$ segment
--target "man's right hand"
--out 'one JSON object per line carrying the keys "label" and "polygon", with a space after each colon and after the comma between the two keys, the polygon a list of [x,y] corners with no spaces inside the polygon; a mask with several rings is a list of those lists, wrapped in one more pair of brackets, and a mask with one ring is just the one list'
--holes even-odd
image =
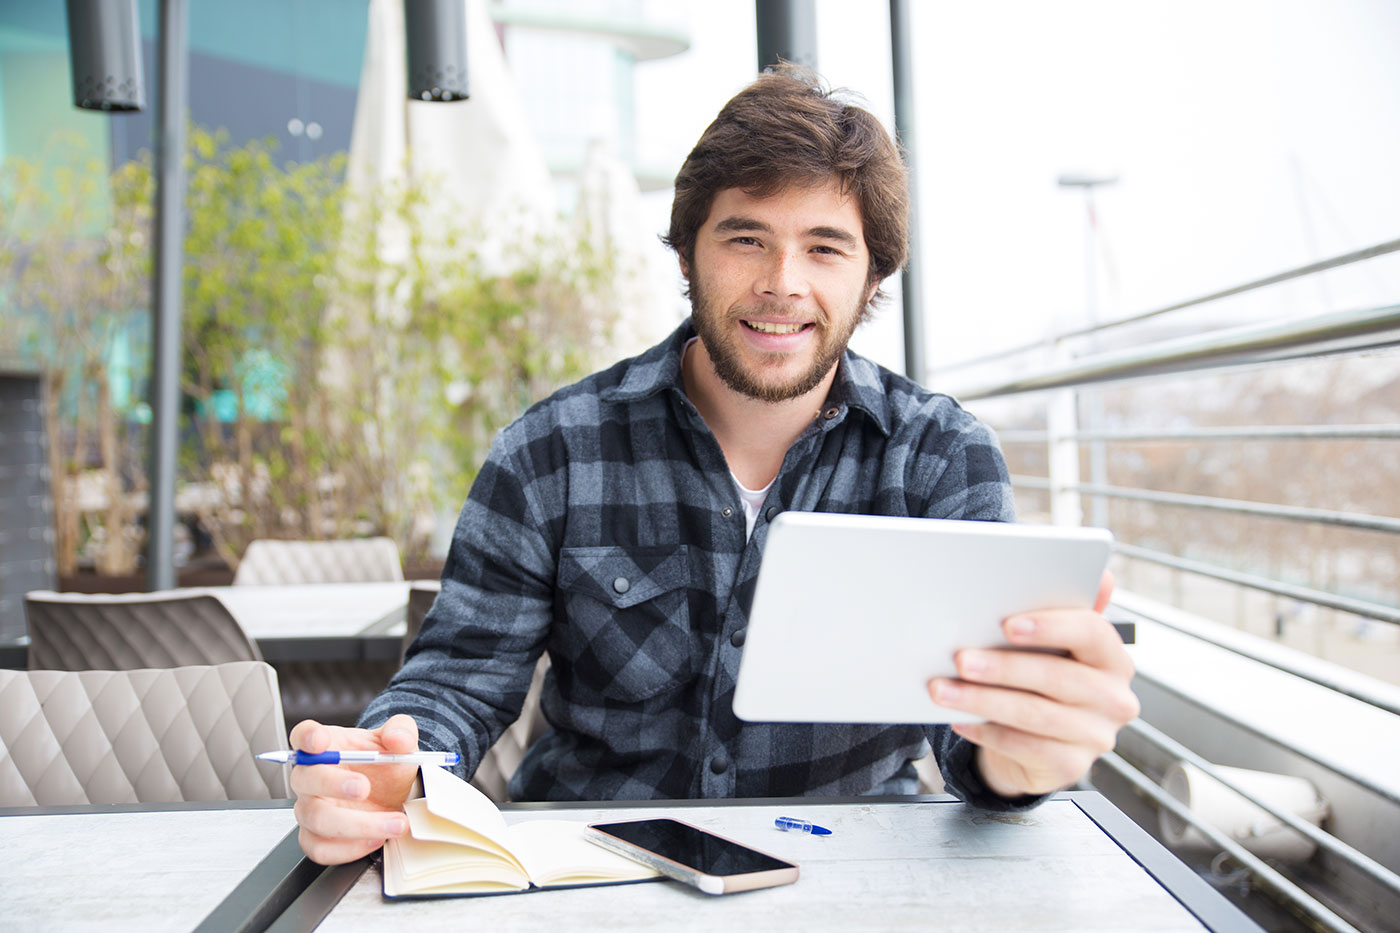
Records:
{"label": "man's right hand", "polygon": [[[294,810],[299,827],[299,844],[311,861],[328,865],[351,862],[381,847],[386,839],[405,835],[409,824],[401,809],[414,783],[418,767],[410,765],[313,765],[293,767],[289,784],[297,797]],[[374,730],[324,725],[307,719],[294,726],[289,737],[292,748],[317,753],[329,750],[371,750],[392,753],[418,752],[418,729],[413,717],[399,713]]]}

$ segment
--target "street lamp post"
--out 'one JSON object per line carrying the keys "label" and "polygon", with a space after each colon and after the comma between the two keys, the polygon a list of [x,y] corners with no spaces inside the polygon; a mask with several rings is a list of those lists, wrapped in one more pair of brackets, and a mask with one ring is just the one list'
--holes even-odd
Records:
{"label": "street lamp post", "polygon": [[[1061,188],[1078,189],[1083,192],[1086,214],[1084,246],[1085,264],[1085,310],[1088,327],[1095,327],[1099,322],[1098,295],[1098,227],[1094,199],[1095,189],[1118,183],[1118,176],[1110,174],[1086,173],[1064,173],[1059,176],[1058,184]],[[1089,469],[1091,482],[1097,486],[1107,485],[1105,443],[1099,439],[1090,443]],[[1089,399],[1081,399],[1081,406],[1088,408],[1089,422],[1093,428],[1103,428],[1103,406],[1100,398],[1091,390]],[[1091,524],[1100,527],[1108,527],[1108,502],[1103,496],[1094,496],[1091,507]],[[1096,346],[1097,339],[1091,335],[1089,345],[1092,351]]]}

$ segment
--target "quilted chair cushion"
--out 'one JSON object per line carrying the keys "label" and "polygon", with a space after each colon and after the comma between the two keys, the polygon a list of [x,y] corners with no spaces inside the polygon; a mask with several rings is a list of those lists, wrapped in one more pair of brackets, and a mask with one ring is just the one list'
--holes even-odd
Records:
{"label": "quilted chair cushion", "polygon": [[192,666],[161,670],[101,671],[0,671],[0,806],[100,804],[287,798],[289,794],[284,766],[255,762],[254,753],[288,747],[275,673],[263,662],[236,662],[213,666]]}
{"label": "quilted chair cushion", "polygon": [[292,541],[261,539],[250,544],[235,573],[234,585],[373,582],[395,582],[404,580],[397,546],[391,538],[379,537],[364,539],[321,541]]}
{"label": "quilted chair cushion", "polygon": [[223,603],[211,595],[155,596],[148,594],[114,595],[86,595],[33,591],[25,595],[25,607],[31,641],[27,657],[30,670],[121,670],[151,667],[169,667],[262,659],[259,651]]}

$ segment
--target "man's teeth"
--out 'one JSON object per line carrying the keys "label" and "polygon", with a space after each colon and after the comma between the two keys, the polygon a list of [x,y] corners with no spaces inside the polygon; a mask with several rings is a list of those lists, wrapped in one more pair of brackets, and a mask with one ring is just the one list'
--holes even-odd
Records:
{"label": "man's teeth", "polygon": [[750,328],[762,333],[778,335],[784,335],[798,332],[805,327],[806,323],[772,323],[756,321],[745,321],[744,323]]}

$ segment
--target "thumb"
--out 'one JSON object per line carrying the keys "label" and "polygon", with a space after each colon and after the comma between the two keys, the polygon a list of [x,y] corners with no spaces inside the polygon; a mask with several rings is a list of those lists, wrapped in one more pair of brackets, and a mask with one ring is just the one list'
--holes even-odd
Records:
{"label": "thumb", "polygon": [[418,750],[418,728],[415,720],[407,714],[396,714],[384,723],[378,731],[381,744],[386,752],[395,753],[410,753]]}
{"label": "thumb", "polygon": [[1111,571],[1105,570],[1100,582],[1099,588],[1094,605],[1094,611],[1101,614],[1109,605],[1114,587],[1115,579]]}

